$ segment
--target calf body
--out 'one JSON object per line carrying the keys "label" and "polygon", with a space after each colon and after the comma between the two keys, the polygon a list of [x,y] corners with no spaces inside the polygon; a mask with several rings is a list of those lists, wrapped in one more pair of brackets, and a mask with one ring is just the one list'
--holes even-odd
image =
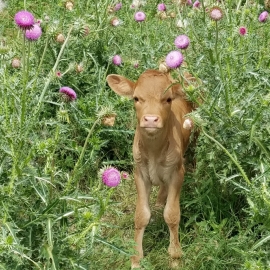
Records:
{"label": "calf body", "polygon": [[169,74],[160,72],[155,70],[146,70],[139,78],[137,82],[133,82],[120,75],[108,75],[107,80],[109,85],[117,94],[133,98],[138,122],[136,128],[133,146],[133,155],[135,163],[135,180],[137,192],[137,200],[135,216],[135,237],[137,254],[132,257],[132,268],[138,268],[140,259],[143,257],[143,249],[142,245],[143,235],[151,215],[149,201],[150,193],[152,185],[156,185],[160,187],[156,204],[159,206],[165,206],[164,211],[164,218],[169,228],[170,234],[170,241],[168,252],[172,258],[179,258],[181,255],[181,250],[178,233],[180,218],[180,193],[184,176],[184,160],[183,156],[187,147],[189,141],[190,131],[183,129],[184,116],[188,113],[192,111],[192,105],[186,100],[180,84],[175,84]]}

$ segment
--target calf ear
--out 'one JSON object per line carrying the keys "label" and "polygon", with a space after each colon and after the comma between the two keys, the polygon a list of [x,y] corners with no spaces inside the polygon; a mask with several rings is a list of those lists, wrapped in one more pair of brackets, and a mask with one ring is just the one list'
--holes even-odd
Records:
{"label": "calf ear", "polygon": [[119,95],[124,96],[129,98],[133,98],[133,95],[135,83],[120,75],[112,74],[110,75],[108,75],[106,79],[108,84],[113,91]]}

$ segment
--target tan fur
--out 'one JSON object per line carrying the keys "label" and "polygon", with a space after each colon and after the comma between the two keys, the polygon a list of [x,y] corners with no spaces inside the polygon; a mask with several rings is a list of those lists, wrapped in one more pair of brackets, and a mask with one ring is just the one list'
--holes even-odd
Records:
{"label": "tan fur", "polygon": [[[138,123],[136,128],[133,146],[133,153],[135,164],[135,174],[134,176],[138,195],[137,200],[135,216],[135,237],[137,254],[132,257],[132,268],[138,268],[140,264],[140,260],[143,256],[143,250],[142,243],[144,231],[150,219],[151,214],[150,211],[149,198],[152,184],[160,186],[157,202],[158,206],[165,205],[164,212],[164,218],[169,228],[170,234],[170,241],[168,252],[172,258],[179,258],[181,255],[181,250],[178,233],[180,218],[180,208],[179,199],[184,176],[184,171],[183,156],[188,145],[189,141],[190,131],[183,129],[184,116],[188,113],[192,111],[192,105],[186,100],[181,88],[180,83],[176,85],[170,75],[154,70],[146,70],[139,78],[137,82],[133,82],[120,75],[109,75],[106,80],[113,91],[120,95],[134,98],[134,101]],[[191,77],[188,73],[186,78],[190,79]]]}

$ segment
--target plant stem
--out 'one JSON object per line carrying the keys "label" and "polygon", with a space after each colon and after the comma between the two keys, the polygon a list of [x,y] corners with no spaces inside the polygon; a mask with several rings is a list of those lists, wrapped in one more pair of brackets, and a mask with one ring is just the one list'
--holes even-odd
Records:
{"label": "plant stem", "polygon": [[221,77],[223,86],[225,91],[225,103],[227,112],[229,116],[231,116],[230,101],[230,96],[228,87],[225,81],[224,73],[223,72],[223,68],[221,64],[219,51],[218,50],[218,21],[215,21],[216,29],[215,48],[216,60],[218,64]]}
{"label": "plant stem", "polygon": [[72,175],[69,180],[67,184],[66,192],[67,191],[69,191],[71,187],[71,186],[75,186],[78,184],[77,173],[79,166],[80,165],[81,165],[82,160],[83,160],[87,145],[90,138],[94,130],[95,126],[99,123],[100,119],[100,117],[98,117],[94,123],[89,131],[84,143],[84,145],[82,149],[81,153],[74,167]]}
{"label": "plant stem", "polygon": [[[37,118],[40,111],[44,96],[54,75],[55,75],[56,69],[58,65],[64,50],[69,39],[72,31],[73,27],[71,26],[67,35],[67,37],[64,42],[59,53],[55,63],[53,67],[48,76],[46,81],[42,92],[37,103],[36,108],[33,114],[33,119],[30,124],[35,123],[36,118]],[[30,128],[30,126],[28,129],[28,133]]]}
{"label": "plant stem", "polygon": [[225,153],[233,162],[236,165],[240,172],[242,176],[248,185],[252,184],[251,183],[248,177],[238,161],[236,160],[238,159],[234,158],[224,146],[211,136],[205,132],[205,131],[202,127],[202,130],[203,134],[219,146]]}

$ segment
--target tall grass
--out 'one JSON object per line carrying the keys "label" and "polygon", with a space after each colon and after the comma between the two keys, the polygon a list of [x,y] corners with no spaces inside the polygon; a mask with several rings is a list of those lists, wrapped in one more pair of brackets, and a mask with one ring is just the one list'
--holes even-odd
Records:
{"label": "tall grass", "polygon": [[[200,133],[193,151],[187,152],[187,160],[196,160],[196,166],[188,164],[181,201],[182,215],[180,234],[184,255],[179,269],[269,269],[270,214],[269,166],[270,160],[269,65],[270,61],[269,34],[269,19],[262,23],[257,18],[267,8],[262,1],[202,1],[199,8],[180,4],[176,1],[166,1],[167,11],[159,14],[157,7],[158,1],[148,0],[141,7],[130,8],[131,1],[123,1],[121,10],[112,11],[116,1],[74,1],[72,10],[67,10],[65,1],[24,1],[10,0],[0,12],[0,187],[1,212],[0,217],[0,269],[115,269],[129,269],[129,258],[133,251],[133,217],[136,194],[132,178],[132,163],[131,149],[135,120],[132,102],[117,96],[107,87],[105,79],[108,74],[117,73],[135,80],[142,71],[151,68],[158,69],[160,64],[171,50],[175,50],[174,39],[181,34],[186,34],[191,41],[190,45],[183,53],[186,64],[171,73],[176,78],[187,70],[203,82],[200,86],[185,89],[189,99],[199,104],[198,110],[190,115]],[[170,269],[170,262],[167,255],[168,233],[160,211],[153,208],[153,216],[145,234],[144,243],[146,256],[142,262],[144,269]],[[34,14],[35,18],[41,20],[42,36],[36,41],[28,42],[24,37],[24,33],[14,23],[14,14],[24,8]],[[99,170],[106,165],[130,172],[130,178],[124,181],[117,187],[111,189],[103,185],[99,176]],[[70,103],[60,95],[59,88],[67,85],[76,91],[77,99]],[[216,5],[222,10],[223,18],[217,21],[210,19],[209,12]],[[134,13],[139,10],[145,11],[146,20],[140,23],[134,21]],[[117,114],[114,126],[109,126],[102,120],[112,114]],[[116,53],[124,60],[120,66],[113,65],[112,58]],[[120,22],[119,26],[112,26],[111,21],[116,16]],[[11,64],[15,57],[22,64],[16,68]],[[239,33],[239,27],[247,28],[246,36]],[[56,37],[62,33],[65,39],[59,43]]]}

